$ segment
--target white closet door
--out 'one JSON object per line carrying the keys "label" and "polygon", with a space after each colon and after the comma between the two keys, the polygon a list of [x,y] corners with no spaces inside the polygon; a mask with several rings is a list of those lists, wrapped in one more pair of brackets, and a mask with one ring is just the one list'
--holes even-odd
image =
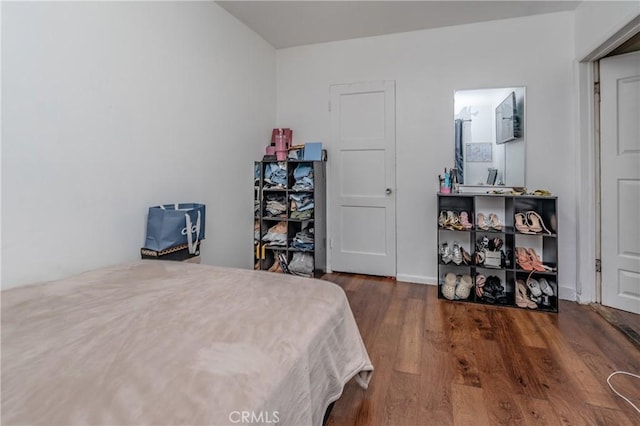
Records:
{"label": "white closet door", "polygon": [[329,162],[331,166],[331,270],[385,276],[396,276],[395,142],[395,81],[380,82],[349,84],[331,86],[331,107],[332,141]]}
{"label": "white closet door", "polygon": [[640,51],[600,60],[601,88],[601,196],[602,304],[616,308],[640,314],[640,99]]}

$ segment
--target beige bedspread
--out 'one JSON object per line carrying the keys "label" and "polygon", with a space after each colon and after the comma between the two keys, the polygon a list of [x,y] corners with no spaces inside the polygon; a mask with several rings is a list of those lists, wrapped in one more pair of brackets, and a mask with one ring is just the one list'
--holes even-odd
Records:
{"label": "beige bedspread", "polygon": [[1,413],[3,425],[32,424],[66,425],[75,424],[108,425],[170,424],[211,425],[246,424],[321,425],[326,406],[341,395],[344,384],[354,376],[360,385],[366,388],[373,369],[343,290],[333,283],[272,273],[150,260],[97,270],[59,281],[10,289],[2,292],[2,400]]}

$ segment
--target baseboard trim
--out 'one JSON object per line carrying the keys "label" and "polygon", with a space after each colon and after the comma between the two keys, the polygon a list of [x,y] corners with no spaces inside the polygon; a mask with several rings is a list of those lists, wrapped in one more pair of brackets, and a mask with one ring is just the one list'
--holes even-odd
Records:
{"label": "baseboard trim", "polygon": [[560,286],[559,289],[559,299],[572,301],[576,301],[577,300],[577,296],[575,288]]}
{"label": "baseboard trim", "polygon": [[415,275],[401,274],[397,274],[396,279],[398,281],[430,285],[437,285],[437,278],[433,277],[419,276]]}

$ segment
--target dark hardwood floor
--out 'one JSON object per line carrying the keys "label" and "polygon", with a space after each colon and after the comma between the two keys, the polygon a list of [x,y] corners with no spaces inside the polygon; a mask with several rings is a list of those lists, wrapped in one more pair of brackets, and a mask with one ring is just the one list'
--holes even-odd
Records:
{"label": "dark hardwood floor", "polygon": [[640,315],[627,312],[598,304],[592,304],[591,307],[613,326],[622,333],[640,350]]}
{"label": "dark hardwood floor", "polygon": [[[322,278],[337,283],[345,290],[375,369],[368,390],[363,390],[352,380],[333,408],[326,426],[349,425],[515,425],[519,424],[612,425],[640,425],[640,414],[610,390],[605,380],[616,369],[640,375],[640,351],[590,307],[561,300],[559,314],[546,313],[438,300],[436,287],[395,281],[389,278],[333,273]],[[611,379],[617,389],[640,407],[640,379],[618,375]]]}

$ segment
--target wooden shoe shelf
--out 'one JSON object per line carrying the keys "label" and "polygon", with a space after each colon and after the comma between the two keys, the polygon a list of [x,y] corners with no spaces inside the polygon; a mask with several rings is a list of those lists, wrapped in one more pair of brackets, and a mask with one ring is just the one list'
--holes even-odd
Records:
{"label": "wooden shoe shelf", "polygon": [[[438,222],[437,242],[439,286],[438,297],[447,300],[442,291],[447,273],[453,273],[459,278],[469,274],[473,279],[474,286],[468,299],[460,299],[456,296],[452,301],[488,304],[558,313],[558,265],[557,196],[547,196],[487,194],[442,194],[438,193]],[[518,304],[516,281],[526,283],[529,278],[538,281],[542,278],[549,283],[553,291],[553,295],[542,295],[532,309],[522,302]],[[476,242],[486,237],[489,241],[498,238],[503,241],[502,250],[505,254],[495,267],[474,263],[474,254],[476,250]],[[544,230],[537,233],[527,234],[516,228],[516,213],[536,212],[549,233]],[[533,249],[545,267],[545,271],[531,271],[522,268],[517,262],[516,247]],[[480,297],[476,291],[476,277],[482,275],[487,279],[492,276],[499,278],[503,291],[497,291],[494,297]],[[471,255],[471,262],[456,264],[452,261],[444,262],[440,249],[445,242],[451,251],[456,243]],[[459,217],[461,212],[467,212],[469,220],[473,225],[469,230],[458,224],[454,226],[440,219],[441,212],[453,212],[455,217]],[[480,229],[477,222],[479,213],[483,214],[487,224],[490,224],[489,215],[494,214],[502,226],[500,230],[492,228],[486,230]],[[489,253],[493,260],[497,258],[497,253]],[[532,294],[527,288],[527,298]]]}

